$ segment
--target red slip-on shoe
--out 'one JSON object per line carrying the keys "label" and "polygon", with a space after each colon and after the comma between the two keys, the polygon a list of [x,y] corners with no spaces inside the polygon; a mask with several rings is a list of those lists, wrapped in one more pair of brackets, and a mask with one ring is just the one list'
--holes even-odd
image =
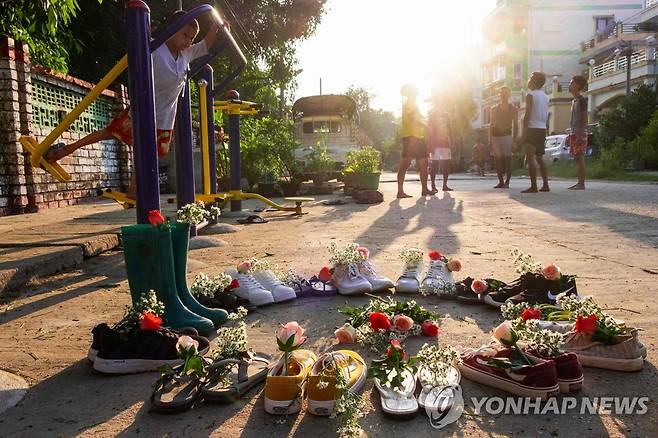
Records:
{"label": "red slip-on shoe", "polygon": [[461,353],[462,361],[458,366],[463,377],[485,385],[501,389],[510,393],[524,397],[538,398],[545,400],[559,393],[559,388],[556,370],[554,362],[527,355],[532,364],[523,365],[523,360],[517,352],[510,348],[501,348],[490,346],[486,346],[476,350],[468,349]]}
{"label": "red slip-on shoe", "polygon": [[543,355],[536,351],[530,351],[529,354],[543,360],[553,361],[555,365],[560,392],[564,394],[576,393],[582,390],[584,379],[584,377],[581,365],[576,354],[567,352],[553,357]]}

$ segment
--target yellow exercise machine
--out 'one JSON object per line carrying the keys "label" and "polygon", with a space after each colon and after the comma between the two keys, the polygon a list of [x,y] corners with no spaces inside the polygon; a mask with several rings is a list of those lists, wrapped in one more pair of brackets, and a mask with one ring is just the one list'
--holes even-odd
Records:
{"label": "yellow exercise machine", "polygon": [[[239,201],[249,199],[256,199],[279,211],[291,211],[298,215],[302,214],[302,205],[307,202],[314,201],[314,198],[304,197],[287,197],[283,200],[295,203],[295,206],[288,206],[280,205],[267,198],[255,193],[244,192],[240,190],[231,190],[227,192],[211,193],[211,185],[210,176],[215,173],[210,170],[208,119],[208,97],[207,92],[208,82],[201,79],[198,83],[199,89],[199,102],[201,149],[202,164],[203,170],[202,193],[197,193],[195,197],[197,201],[202,201],[206,203],[218,203],[223,207],[230,201]],[[262,104],[240,100],[238,93],[233,91],[229,93],[230,100],[213,101],[213,109],[222,111],[239,122],[239,116],[254,116],[262,114]],[[237,139],[239,152],[239,136],[229,131],[232,140]]]}

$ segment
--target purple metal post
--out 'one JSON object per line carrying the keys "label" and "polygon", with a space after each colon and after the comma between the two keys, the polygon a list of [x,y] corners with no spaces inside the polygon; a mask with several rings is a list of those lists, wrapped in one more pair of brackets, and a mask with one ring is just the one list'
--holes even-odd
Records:
{"label": "purple metal post", "polygon": [[209,65],[205,65],[201,71],[200,78],[207,81],[206,95],[207,99],[208,137],[208,143],[210,187],[210,193],[217,193],[216,161],[215,148],[215,136],[214,113],[214,91],[213,68]]}
{"label": "purple metal post", "polygon": [[[175,133],[176,143],[175,147],[176,169],[177,199],[177,206],[179,209],[184,205],[195,202],[194,165],[191,114],[190,103],[189,82],[188,80],[178,100],[177,118],[175,126]],[[190,231],[192,236],[197,235],[193,226]]]}
{"label": "purple metal post", "polygon": [[147,5],[141,0],[130,0],[127,4],[126,24],[127,34],[128,70],[133,139],[134,169],[136,176],[137,223],[148,224],[148,212],[152,210],[160,210],[158,160],[157,156],[155,111],[152,66],[150,51],[150,11]]}

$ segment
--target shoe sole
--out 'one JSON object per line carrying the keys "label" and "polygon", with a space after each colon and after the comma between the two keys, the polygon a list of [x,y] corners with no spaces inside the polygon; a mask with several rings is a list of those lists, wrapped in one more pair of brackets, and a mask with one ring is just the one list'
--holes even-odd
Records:
{"label": "shoe sole", "polygon": [[372,288],[368,288],[362,287],[361,288],[351,289],[346,289],[348,290],[338,288],[338,294],[345,295],[358,295],[368,293],[373,291]]}
{"label": "shoe sole", "polygon": [[301,411],[301,402],[299,398],[294,400],[281,401],[277,400],[272,400],[264,396],[264,407],[266,412],[270,414],[277,415],[285,415],[297,413]]}
{"label": "shoe sole", "polygon": [[500,308],[500,307],[506,303],[502,302],[503,303],[495,301],[488,295],[486,295],[483,300],[484,302],[485,303],[492,306]]}
{"label": "shoe sole", "polygon": [[98,352],[98,350],[90,347],[88,351],[87,357],[89,361],[93,363],[96,359]]}
{"label": "shoe sole", "polygon": [[575,379],[559,379],[558,377],[558,382],[560,393],[565,394],[569,394],[579,392],[582,390],[584,379],[584,375],[579,378]]}
{"label": "shoe sole", "polygon": [[259,307],[267,305],[272,304],[275,302],[273,297],[269,296],[271,297],[266,297],[263,299],[259,301],[252,301],[250,298],[249,300],[251,304],[256,306]]}
{"label": "shoe sole", "polygon": [[93,367],[98,372],[106,374],[132,374],[144,372],[155,371],[162,365],[169,365],[173,367],[183,363],[181,359],[163,360],[137,359],[104,359],[96,356]]}
{"label": "shoe sole", "polygon": [[395,287],[395,292],[400,293],[419,293],[419,289],[417,288],[407,288],[396,286]]}
{"label": "shoe sole", "polygon": [[580,352],[574,352],[578,357],[578,359],[582,366],[606,369],[618,371],[633,372],[643,370],[644,360],[642,357],[631,359],[617,359],[585,355]]}
{"label": "shoe sole", "polygon": [[279,297],[273,298],[274,299],[274,303],[280,303],[290,301],[296,299],[297,297],[296,293],[293,291],[291,295],[290,294]]}
{"label": "shoe sole", "polygon": [[[336,400],[321,401],[308,398],[307,401],[307,411],[312,414],[318,416],[329,416],[333,412]],[[355,383],[349,391],[353,393],[357,393],[361,391],[366,381],[367,369],[364,365],[364,372]]]}
{"label": "shoe sole", "polygon": [[545,400],[551,397],[559,394],[560,390],[558,382],[553,386],[540,388],[532,387],[511,382],[494,375],[487,374],[478,369],[472,367],[463,363],[458,367],[462,375],[468,379],[482,384],[488,386],[500,389],[508,392],[512,394],[524,397],[538,398]]}

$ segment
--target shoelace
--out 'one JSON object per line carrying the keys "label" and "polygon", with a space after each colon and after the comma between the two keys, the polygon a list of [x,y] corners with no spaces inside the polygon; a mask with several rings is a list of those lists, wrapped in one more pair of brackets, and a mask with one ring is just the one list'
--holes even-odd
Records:
{"label": "shoelace", "polygon": [[360,275],[357,269],[356,265],[350,264],[348,267],[348,274],[351,280],[353,280],[359,277],[360,277]]}
{"label": "shoelace", "polygon": [[250,274],[240,274],[240,283],[245,285],[248,288],[262,288],[262,285]]}
{"label": "shoelace", "polygon": [[363,261],[361,264],[360,269],[361,267],[360,271],[370,276],[376,276],[377,274],[376,270],[375,270],[374,266],[367,261]]}
{"label": "shoelace", "polygon": [[476,349],[465,349],[463,353],[467,359],[469,359],[477,355],[483,356],[488,358],[493,357],[497,354],[498,350],[493,343],[488,345],[484,345]]}
{"label": "shoelace", "polygon": [[401,277],[408,278],[416,278],[418,274],[418,266],[407,266],[404,271],[401,275]]}
{"label": "shoelace", "polygon": [[427,277],[432,277],[434,278],[439,276],[443,270],[443,266],[437,263],[434,263],[429,266]]}

